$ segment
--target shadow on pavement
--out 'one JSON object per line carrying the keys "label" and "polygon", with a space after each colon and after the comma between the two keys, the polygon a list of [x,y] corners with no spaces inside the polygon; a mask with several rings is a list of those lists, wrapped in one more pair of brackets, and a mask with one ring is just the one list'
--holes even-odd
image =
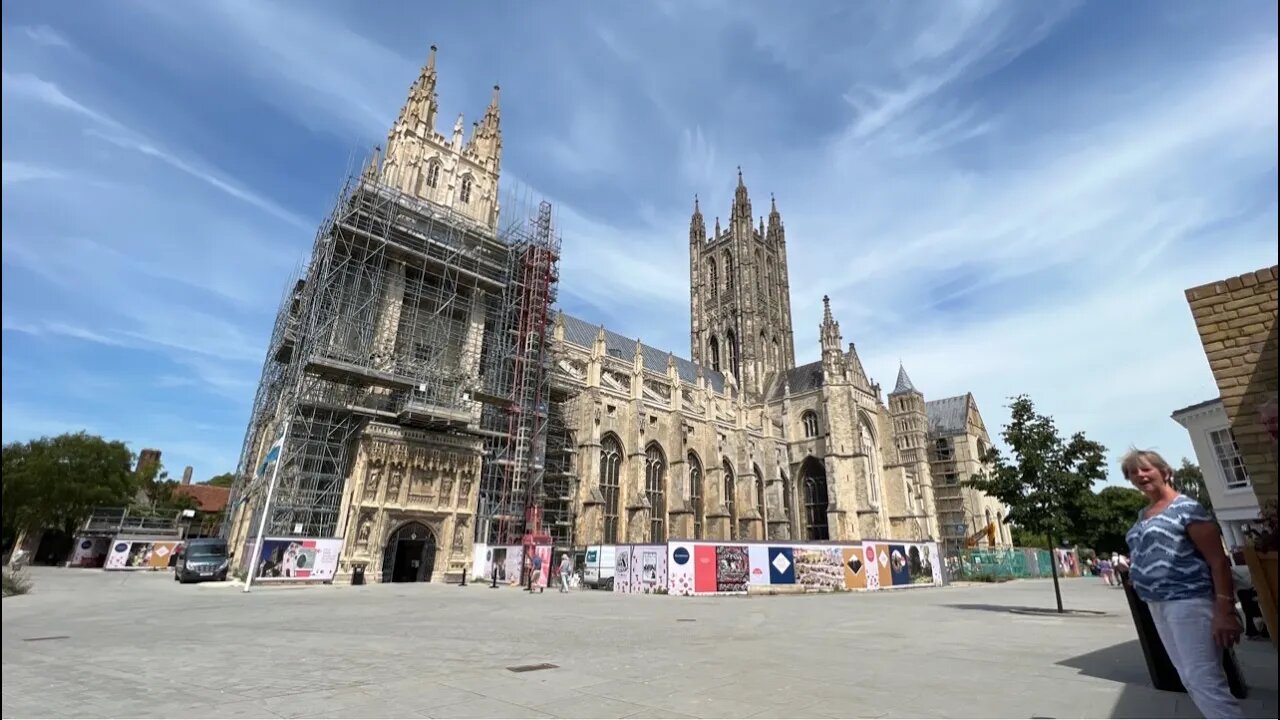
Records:
{"label": "shadow on pavement", "polygon": [[[1156,690],[1152,685],[1139,641],[1134,639],[1061,661],[1057,665],[1077,669],[1081,674],[1123,684],[1123,688],[1110,714],[1114,718],[1194,718],[1200,716],[1187,694]],[[1237,647],[1236,655],[1249,690],[1249,697],[1241,702],[1246,717],[1277,718],[1277,660],[1269,645],[1246,643]]]}
{"label": "shadow on pavement", "polygon": [[1023,606],[1014,606],[976,603],[945,604],[944,607],[957,609],[1052,617],[1070,618],[1075,617],[1104,617],[1112,614],[1100,611],[1067,608],[1060,613],[1054,608]]}

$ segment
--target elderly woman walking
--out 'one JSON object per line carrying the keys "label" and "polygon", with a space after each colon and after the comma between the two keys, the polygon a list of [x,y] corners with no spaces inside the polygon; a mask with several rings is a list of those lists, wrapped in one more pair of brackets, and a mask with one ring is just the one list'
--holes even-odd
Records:
{"label": "elderly woman walking", "polygon": [[1125,537],[1130,548],[1129,582],[1139,597],[1148,604],[1161,640],[1193,702],[1206,718],[1241,718],[1241,708],[1231,692],[1222,664],[1223,651],[1238,642],[1241,630],[1235,610],[1232,576],[1216,525],[1200,503],[1179,493],[1172,485],[1173,469],[1157,452],[1133,450],[1124,457],[1121,464],[1124,477],[1146,496],[1148,504]]}

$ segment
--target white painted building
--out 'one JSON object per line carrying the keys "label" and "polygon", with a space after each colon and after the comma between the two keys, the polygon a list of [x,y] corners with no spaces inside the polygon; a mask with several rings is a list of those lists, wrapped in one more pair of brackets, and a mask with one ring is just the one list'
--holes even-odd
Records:
{"label": "white painted building", "polygon": [[1220,526],[1226,546],[1230,549],[1241,546],[1245,543],[1244,529],[1260,515],[1260,509],[1242,456],[1237,446],[1221,400],[1216,398],[1174,412],[1171,417],[1189,432],[1197,460],[1202,471],[1214,512]]}

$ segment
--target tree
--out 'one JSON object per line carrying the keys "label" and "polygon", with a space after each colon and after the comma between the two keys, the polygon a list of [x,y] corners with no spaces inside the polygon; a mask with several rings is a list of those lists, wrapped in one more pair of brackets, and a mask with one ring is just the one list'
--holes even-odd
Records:
{"label": "tree", "polygon": [[1212,502],[1206,486],[1201,468],[1187,458],[1183,458],[1181,466],[1174,471],[1172,482],[1173,486],[1181,493],[1197,501],[1209,512],[1213,513]]}
{"label": "tree", "polygon": [[1090,507],[1090,530],[1087,540],[1083,542],[1103,556],[1115,553],[1128,554],[1128,546],[1125,537],[1147,503],[1145,496],[1133,487],[1109,486],[1104,488],[1094,497]]}
{"label": "tree", "polygon": [[24,531],[33,532],[53,527],[71,536],[96,506],[126,504],[136,491],[135,477],[130,470],[132,455],[124,443],[80,432],[3,446],[3,494],[2,505],[4,532],[16,536]]}
{"label": "tree", "polygon": [[[1105,479],[1105,448],[1078,431],[1067,441],[1060,436],[1052,418],[1037,413],[1031,398],[1020,394],[1010,403],[1011,421],[1002,429],[1002,437],[1015,460],[1009,462],[996,447],[990,448],[981,459],[988,470],[973,476],[962,484],[983,492],[1000,501],[1010,508],[1009,516],[1013,523],[1030,533],[1044,534],[1052,546],[1065,539],[1078,540],[1087,534],[1093,482]],[[1051,564],[1058,612],[1064,612],[1055,559]]]}
{"label": "tree", "polygon": [[235,484],[236,476],[234,473],[222,473],[211,478],[204,483],[208,485],[219,487],[231,487]]}

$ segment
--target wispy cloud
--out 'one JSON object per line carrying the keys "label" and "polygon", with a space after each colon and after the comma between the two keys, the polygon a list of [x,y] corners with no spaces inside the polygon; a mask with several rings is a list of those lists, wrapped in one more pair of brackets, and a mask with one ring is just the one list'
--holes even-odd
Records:
{"label": "wispy cloud", "polygon": [[40,45],[51,47],[64,48],[71,48],[70,42],[55,30],[47,25],[39,25],[37,26],[26,26],[22,27],[23,33],[31,40]]}
{"label": "wispy cloud", "polygon": [[[816,358],[820,297],[827,293],[872,373],[889,381],[900,356],[930,398],[974,390],[992,429],[1001,423],[1005,396],[1027,391],[1065,427],[1086,429],[1115,450],[1137,442],[1189,455],[1186,434],[1163,416],[1214,391],[1181,294],[1182,288],[1276,262],[1276,80],[1275,4],[1216,8],[980,0],[866,4],[816,0],[800,8],[720,0],[520,9],[497,17],[467,5],[444,12],[412,5],[361,10],[312,3],[237,1],[191,6],[139,3],[112,6],[133,37],[98,37],[91,65],[72,72],[32,33],[5,54],[5,354],[34,365],[63,352],[116,377],[129,368],[100,359],[123,353],[144,366],[157,397],[216,416],[203,462],[227,464],[237,452],[274,301],[350,154],[381,140],[432,41],[439,44],[441,124],[482,109],[495,78],[503,84],[504,180],[554,202],[564,242],[561,295],[567,309],[682,354],[687,353],[687,233],[691,199],[698,193],[709,223],[728,208],[740,164],[760,215],[775,192],[787,229],[796,340],[801,360]],[[58,28],[51,37],[78,37],[74,21],[94,23],[93,8],[70,18],[32,11],[18,28]],[[108,178],[119,186],[68,193],[84,177]],[[39,132],[66,119],[87,124],[88,133]],[[178,448],[184,439],[152,419],[151,433]],[[13,411],[31,424],[77,413]],[[142,430],[94,416],[104,433]],[[156,72],[141,57],[181,57]],[[11,121],[28,122],[30,133],[10,133]],[[1160,347],[1156,360],[1132,346]]]}

